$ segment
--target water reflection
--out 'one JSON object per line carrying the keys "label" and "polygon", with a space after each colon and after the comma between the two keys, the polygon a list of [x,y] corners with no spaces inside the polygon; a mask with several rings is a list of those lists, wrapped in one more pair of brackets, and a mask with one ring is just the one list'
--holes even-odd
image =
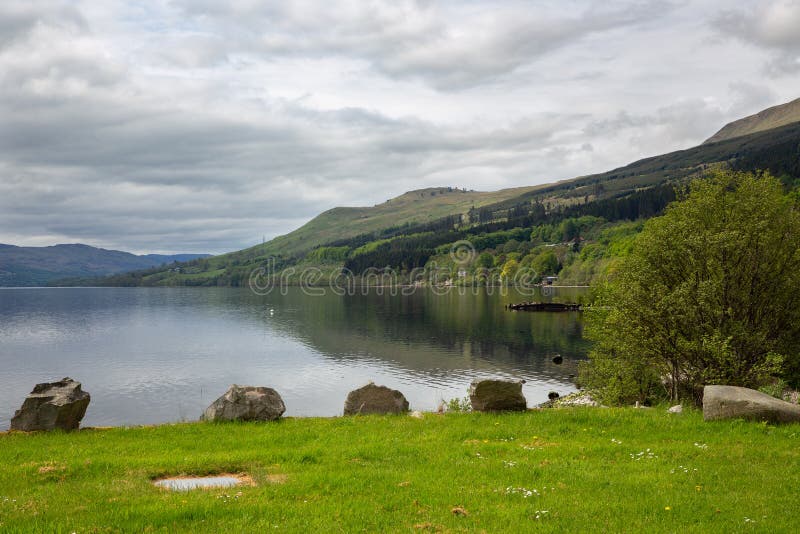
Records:
{"label": "water reflection", "polygon": [[[34,383],[69,376],[81,381],[93,397],[83,423],[93,425],[150,423],[194,418],[232,383],[272,386],[283,395],[288,415],[339,415],[346,392],[370,380],[402,389],[415,409],[433,409],[440,399],[464,396],[469,381],[477,376],[506,376],[526,379],[525,393],[531,404],[544,401],[549,390],[565,393],[573,389],[569,380],[586,350],[578,313],[531,313],[506,311],[503,305],[524,299],[518,295],[459,294],[454,291],[441,296],[422,289],[409,296],[379,294],[311,297],[296,289],[259,296],[242,289],[218,288],[79,288],[71,289],[0,289],[0,366],[0,428],[7,428],[10,417]],[[551,363],[555,352],[565,357],[563,366]]]}

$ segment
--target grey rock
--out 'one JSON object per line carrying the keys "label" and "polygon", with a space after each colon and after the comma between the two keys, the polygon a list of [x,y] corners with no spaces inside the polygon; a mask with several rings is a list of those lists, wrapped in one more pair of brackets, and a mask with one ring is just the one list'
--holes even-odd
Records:
{"label": "grey rock", "polygon": [[584,391],[579,391],[574,393],[567,395],[546,403],[544,403],[550,407],[562,407],[585,406],[598,406],[598,403],[592,399],[588,392]]}
{"label": "grey rock", "polygon": [[213,402],[205,411],[201,419],[211,421],[271,421],[279,419],[286,409],[283,401],[278,392],[271,388],[251,386],[241,386],[234,384],[228,389],[226,393]]}
{"label": "grey rock", "polygon": [[722,419],[737,418],[778,423],[800,422],[800,406],[781,400],[755,390],[736,386],[708,385],[704,387],[703,406],[703,414],[706,421]]}
{"label": "grey rock", "polygon": [[522,385],[525,381],[491,380],[476,380],[471,383],[469,390],[469,395],[473,411],[523,411],[527,409],[527,402],[522,393]]}
{"label": "grey rock", "polygon": [[682,405],[677,405],[670,407],[668,410],[667,409],[668,413],[672,413],[677,414],[682,413],[683,409],[682,410]]}
{"label": "grey rock", "polygon": [[344,415],[387,414],[395,414],[406,413],[409,409],[409,404],[406,398],[400,391],[391,389],[385,386],[379,386],[372,383],[370,383],[360,388],[352,391],[347,396],[344,407]]}
{"label": "grey rock", "polygon": [[77,429],[85,413],[90,401],[90,394],[81,390],[81,384],[70,378],[66,377],[57,382],[37,384],[29,395],[25,399],[21,408],[15,412],[10,425],[11,430],[29,431],[62,429],[67,431]]}

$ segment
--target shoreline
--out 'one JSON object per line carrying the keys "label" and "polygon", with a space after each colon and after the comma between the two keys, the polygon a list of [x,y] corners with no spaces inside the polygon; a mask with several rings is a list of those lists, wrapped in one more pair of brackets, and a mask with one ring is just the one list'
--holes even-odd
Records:
{"label": "shoreline", "polygon": [[[0,464],[0,530],[14,532],[168,531],[173,532],[396,532],[541,530],[547,532],[608,530],[613,531],[740,531],[747,518],[756,518],[760,531],[789,532],[800,516],[789,488],[800,483],[800,473],[785,468],[800,461],[796,445],[797,425],[769,426],[731,421],[705,422],[697,409],[677,415],[658,409],[571,409],[534,409],[506,414],[452,412],[442,416],[369,416],[285,419],[276,424],[221,424],[175,423],[142,427],[86,428],[74,433],[4,433],[0,439],[7,461]],[[171,477],[212,477],[224,474],[247,475],[254,484],[172,492],[155,482]]]}
{"label": "shoreline", "polygon": [[[414,418],[421,418],[427,416],[444,416],[455,413],[482,413],[496,415],[529,413],[544,410],[575,408],[596,408],[601,406],[592,399],[589,393],[584,390],[580,390],[549,401],[528,408],[523,411],[496,412],[460,411],[445,410],[441,412],[434,411],[411,410],[403,414],[390,414],[378,415],[379,417],[386,416],[401,418],[409,417]],[[260,424],[279,423],[285,420],[334,420],[339,419],[367,417],[367,415],[334,415],[332,416],[283,416],[273,421],[231,421],[221,422],[205,421],[199,418],[195,420],[185,421],[171,421],[158,423],[135,425],[82,426],[72,431],[55,431],[68,434],[73,432],[121,429],[154,428],[202,423],[214,425],[232,423],[236,424],[249,423]],[[24,431],[6,429],[0,431],[0,435],[23,434],[42,434],[54,431],[50,430]]]}

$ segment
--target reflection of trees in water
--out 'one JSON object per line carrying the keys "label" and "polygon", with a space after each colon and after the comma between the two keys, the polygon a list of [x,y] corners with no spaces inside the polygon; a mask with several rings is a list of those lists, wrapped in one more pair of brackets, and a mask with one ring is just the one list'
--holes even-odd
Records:
{"label": "reflection of trees in water", "polygon": [[19,294],[18,309],[43,307],[64,316],[66,324],[81,328],[117,316],[140,313],[140,309],[162,309],[167,313],[208,315],[233,321],[245,321],[255,325],[267,325],[276,331],[311,347],[326,356],[339,359],[371,357],[395,362],[413,369],[434,367],[455,368],[496,364],[537,369],[550,367],[550,355],[560,353],[566,361],[559,374],[567,370],[570,359],[584,358],[588,344],[582,338],[580,316],[574,313],[531,313],[506,311],[504,305],[525,298],[484,293],[460,295],[455,291],[439,296],[423,289],[408,296],[371,293],[342,297],[330,293],[320,297],[304,295],[298,288],[290,288],[284,296],[277,290],[266,296],[255,295],[245,289],[224,288],[94,288]]}
{"label": "reflection of trees in water", "polygon": [[531,313],[506,311],[504,305],[521,299],[496,295],[459,295],[455,292],[439,296],[427,291],[419,291],[409,296],[370,293],[345,297],[330,294],[311,298],[292,288],[287,295],[249,298],[256,310],[262,310],[266,303],[281,307],[281,317],[270,324],[312,346],[324,354],[337,358],[346,358],[364,354],[383,359],[390,359],[415,368],[435,364],[447,366],[462,366],[465,362],[452,361],[456,353],[462,360],[476,360],[472,365],[484,362],[537,369],[551,367],[550,356],[558,352],[568,361],[558,374],[573,368],[569,361],[585,357],[587,345],[583,340],[580,316],[576,313]]}
{"label": "reflection of trees in water", "polygon": [[[182,321],[165,323],[186,326],[208,324],[209,318],[255,330],[267,330],[297,341],[327,358],[351,361],[357,365],[370,360],[430,376],[451,374],[460,370],[512,372],[523,369],[555,377],[563,377],[574,372],[575,360],[585,355],[586,343],[582,340],[580,316],[572,313],[554,314],[505,311],[503,305],[525,299],[495,295],[435,295],[425,290],[406,297],[373,294],[340,297],[330,293],[321,297],[309,297],[294,287],[284,296],[278,292],[265,296],[258,296],[245,289],[227,288],[115,288],[81,289],[4,292],[5,312],[0,309],[0,334],[4,327],[13,329],[16,321],[42,310],[59,317],[57,323],[64,332],[109,331],[130,319],[165,322],[170,315],[181,317]],[[555,366],[550,359],[556,351],[566,358],[563,366]],[[222,325],[221,331],[236,336],[237,328]],[[190,335],[173,331],[170,335]]]}

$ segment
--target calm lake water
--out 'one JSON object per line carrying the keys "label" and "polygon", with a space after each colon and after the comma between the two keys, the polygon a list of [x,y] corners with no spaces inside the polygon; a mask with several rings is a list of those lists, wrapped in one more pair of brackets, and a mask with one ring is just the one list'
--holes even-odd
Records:
{"label": "calm lake water", "polygon": [[[308,296],[297,288],[262,296],[237,288],[45,288],[39,289],[0,289],[0,429],[7,429],[12,415],[35,384],[68,376],[80,381],[93,398],[83,422],[86,426],[145,424],[194,419],[232,384],[273,386],[283,396],[288,416],[328,416],[341,414],[346,393],[371,381],[402,390],[413,409],[433,410],[442,399],[464,398],[470,380],[480,377],[522,378],[529,407],[545,401],[550,390],[564,394],[575,390],[570,379],[587,350],[579,313],[534,313],[505,311],[504,304],[531,299],[512,294],[460,293],[455,289],[442,296],[422,289],[409,296],[378,294]],[[554,298],[569,301],[581,290],[558,289]],[[562,366],[551,363],[555,352],[565,357]]]}

